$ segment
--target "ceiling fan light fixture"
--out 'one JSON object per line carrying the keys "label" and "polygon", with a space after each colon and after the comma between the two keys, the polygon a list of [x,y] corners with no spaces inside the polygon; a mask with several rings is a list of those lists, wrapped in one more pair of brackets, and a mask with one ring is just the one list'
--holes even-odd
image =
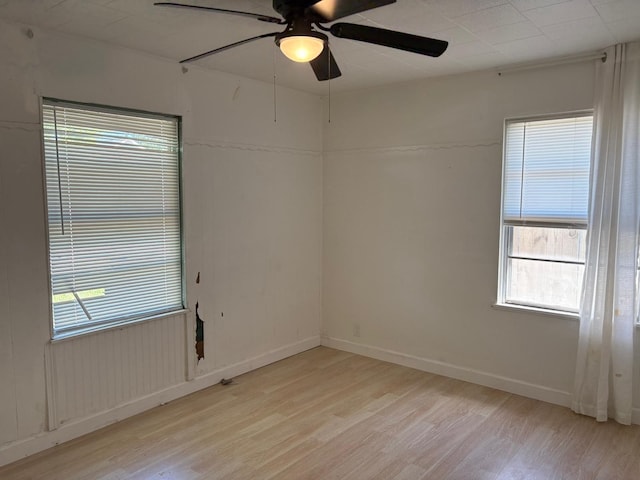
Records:
{"label": "ceiling fan light fixture", "polygon": [[276,38],[276,43],[284,55],[291,60],[297,62],[310,62],[319,56],[323,50],[327,39],[326,35],[317,32],[311,31],[302,34],[295,32],[286,32]]}
{"label": "ceiling fan light fixture", "polygon": [[[207,11],[252,18],[262,22],[286,26],[284,31],[273,31],[222,46],[180,61],[181,64],[198,60],[263,38],[274,38],[276,44],[287,58],[296,62],[309,64],[319,82],[340,77],[342,73],[331,51],[327,33],[334,37],[361,42],[432,57],[438,57],[444,53],[448,46],[447,41],[361,24],[339,22],[334,24],[336,20],[395,3],[398,0],[273,0],[272,7],[279,16],[273,16],[237,10],[161,1],[153,3],[158,6],[175,7],[197,11]],[[325,26],[326,22],[332,25]]]}

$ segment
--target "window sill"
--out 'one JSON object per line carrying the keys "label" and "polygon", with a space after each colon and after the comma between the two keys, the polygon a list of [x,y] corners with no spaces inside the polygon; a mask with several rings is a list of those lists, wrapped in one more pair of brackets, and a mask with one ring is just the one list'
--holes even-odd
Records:
{"label": "window sill", "polygon": [[160,319],[184,315],[191,311],[187,308],[141,318],[133,320],[126,320],[102,325],[90,326],[83,329],[59,333],[54,335],[51,340],[51,343],[57,343],[75,339],[82,336],[86,336],[107,331],[110,330],[121,329]]}
{"label": "window sill", "polygon": [[549,316],[557,318],[563,318],[573,320],[579,320],[579,314],[570,312],[547,309],[533,307],[514,304],[498,303],[493,303],[492,307],[499,310],[503,310],[514,311],[522,313],[530,313],[540,315]]}
{"label": "window sill", "polygon": [[[494,309],[511,311],[515,311],[521,313],[530,313],[559,318],[564,318],[572,320],[580,320],[579,314],[554,310],[550,310],[513,304],[495,303],[491,305]],[[640,321],[635,322],[635,329],[640,331]]]}

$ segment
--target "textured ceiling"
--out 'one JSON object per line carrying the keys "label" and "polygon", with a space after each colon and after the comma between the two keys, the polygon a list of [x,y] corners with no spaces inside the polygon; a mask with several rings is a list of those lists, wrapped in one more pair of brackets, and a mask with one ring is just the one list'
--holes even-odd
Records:
{"label": "textured ceiling", "polygon": [[[590,52],[617,43],[640,39],[640,0],[399,0],[393,4],[339,20],[393,29],[448,40],[451,46],[441,58],[432,58],[343,39],[331,39],[332,49],[343,73],[341,78],[331,81],[331,91],[362,88],[432,76],[449,74]],[[256,35],[282,29],[281,26],[264,23],[249,18],[153,6],[153,0],[0,0],[0,18],[92,38],[178,60]],[[313,93],[327,93],[329,88],[327,82],[318,82],[309,66],[288,61],[275,47],[272,39],[262,39],[196,62],[199,66],[272,82],[275,73],[277,83]],[[270,0],[183,0],[182,3],[249,11],[275,16]]]}

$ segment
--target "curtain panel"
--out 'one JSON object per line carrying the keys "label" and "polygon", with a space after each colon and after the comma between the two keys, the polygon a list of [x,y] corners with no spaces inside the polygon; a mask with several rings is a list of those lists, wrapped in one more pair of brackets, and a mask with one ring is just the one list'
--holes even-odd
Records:
{"label": "curtain panel", "polygon": [[638,312],[638,251],[640,204],[640,42],[617,45],[608,49],[606,62],[597,64],[592,161],[586,264],[580,313],[579,340],[573,401],[572,407],[575,412],[595,417],[599,421],[605,421],[610,417],[623,424],[630,424],[632,419],[633,391],[634,336]]}

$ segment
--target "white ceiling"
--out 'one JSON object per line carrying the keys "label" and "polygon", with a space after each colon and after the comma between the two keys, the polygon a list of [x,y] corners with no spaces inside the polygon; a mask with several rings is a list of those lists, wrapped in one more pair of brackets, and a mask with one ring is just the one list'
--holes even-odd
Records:
{"label": "white ceiling", "polygon": [[[339,20],[399,30],[410,33],[443,39],[450,42],[449,49],[438,59],[343,39],[332,39],[331,47],[344,76],[331,82],[331,91],[339,91],[405,81],[423,77],[449,74],[590,52],[617,43],[640,39],[640,0],[399,0],[393,4]],[[166,57],[177,61],[242,39],[284,28],[248,18],[188,10],[153,6],[154,0],[0,0],[0,18],[96,39]],[[328,93],[328,82],[318,82],[309,66],[288,61],[275,47],[272,39],[262,39],[196,62],[199,66],[272,82],[275,70],[278,84],[313,93]],[[173,0],[186,3],[254,12],[275,16],[270,0]]]}

